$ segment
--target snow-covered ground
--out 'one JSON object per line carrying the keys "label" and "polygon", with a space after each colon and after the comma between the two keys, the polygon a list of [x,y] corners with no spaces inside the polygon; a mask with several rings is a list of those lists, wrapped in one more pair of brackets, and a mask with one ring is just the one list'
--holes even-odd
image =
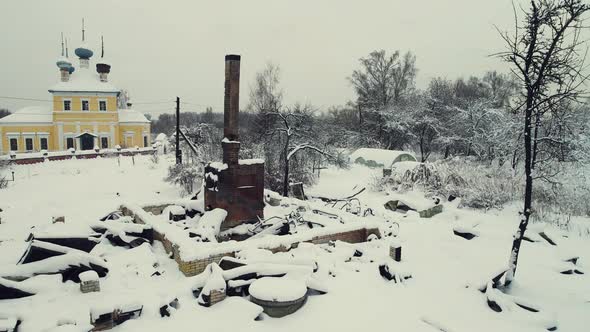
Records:
{"label": "snow-covered ground", "polygon": [[[412,211],[405,215],[383,209],[385,194],[366,191],[358,196],[363,209],[371,207],[382,220],[400,223],[397,241],[402,244],[402,264],[396,265],[413,276],[401,283],[386,280],[379,275],[378,262],[367,255],[351,258],[349,253],[356,248],[366,253],[379,252],[391,239],[355,245],[338,244],[329,250],[315,246],[303,246],[291,254],[319,262],[317,277],[330,290],[324,295],[310,296],[304,306],[294,314],[279,319],[266,317],[258,322],[254,320],[261,309],[244,297],[229,297],[209,308],[199,306],[188,286],[194,279],[184,277],[159,243],[128,249],[99,244],[92,253],[104,257],[110,264],[109,276],[101,279],[101,293],[81,294],[78,285],[70,281],[62,284],[60,276],[37,276],[24,281],[27,287],[40,290],[37,295],[16,300],[0,300],[0,318],[17,316],[23,320],[20,332],[50,331],[61,322],[77,322],[81,332],[89,322],[89,312],[113,304],[129,305],[140,302],[144,307],[141,317],[115,327],[112,331],[183,331],[201,329],[213,331],[284,331],[325,330],[356,331],[360,330],[435,331],[541,331],[556,322],[559,331],[586,331],[590,319],[590,239],[565,233],[546,225],[534,225],[533,230],[543,229],[558,243],[555,247],[545,241],[523,243],[517,275],[510,294],[541,311],[535,314],[517,307],[499,313],[492,311],[486,303],[486,296],[475,288],[506,266],[517,218],[516,207],[485,213],[456,208],[454,204],[446,203],[443,212],[430,219],[421,219]],[[16,181],[0,192],[0,207],[3,211],[0,229],[0,268],[19,259],[24,241],[33,227],[40,228],[51,223],[51,216],[64,215],[67,223],[83,225],[95,221],[124,202],[146,204],[179,198],[179,189],[162,181],[172,160],[163,158],[155,166],[148,157],[136,157],[134,166],[130,157],[122,157],[120,167],[115,159],[60,161],[14,167]],[[369,185],[380,172],[356,166],[349,170],[323,170],[318,185],[307,190],[307,194],[319,196],[347,196]],[[180,306],[170,317],[161,318],[157,308],[178,296]],[[587,274],[560,274],[566,264],[562,259],[579,256],[577,266]],[[453,229],[475,229],[479,236],[469,241],[453,234]],[[290,252],[271,255],[280,261],[292,259]],[[243,253],[255,260],[261,253]],[[161,271],[160,277],[150,277],[154,270]]]}

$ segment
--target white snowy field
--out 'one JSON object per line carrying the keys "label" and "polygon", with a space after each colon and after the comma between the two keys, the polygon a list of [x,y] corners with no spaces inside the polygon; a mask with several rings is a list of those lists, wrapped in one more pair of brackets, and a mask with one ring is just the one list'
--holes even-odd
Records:
{"label": "white snowy field", "polygon": [[[61,322],[76,322],[81,332],[89,322],[89,311],[113,303],[140,303],[145,306],[141,317],[116,326],[112,331],[185,331],[201,329],[212,331],[302,331],[336,330],[343,331],[373,330],[470,332],[475,331],[541,331],[556,324],[559,331],[587,331],[590,320],[590,239],[563,232],[548,225],[533,224],[531,233],[543,230],[555,240],[557,247],[545,241],[523,243],[517,275],[509,294],[540,310],[537,314],[514,306],[500,313],[492,311],[486,303],[486,296],[472,286],[487,282],[497,272],[506,267],[513,233],[517,225],[517,207],[486,213],[458,208],[447,202],[442,213],[430,219],[421,219],[414,212],[404,215],[383,209],[384,194],[366,191],[358,196],[364,208],[371,207],[381,219],[400,224],[398,239],[402,244],[402,263],[398,265],[413,276],[401,284],[385,280],[378,272],[378,262],[366,257],[349,259],[345,252],[346,245],[337,245],[331,254],[322,248],[302,248],[297,254],[322,262],[316,276],[328,287],[328,294],[309,297],[305,305],[296,313],[280,319],[266,317],[255,322],[260,309],[244,297],[230,297],[209,308],[200,307],[187,286],[192,281],[180,273],[175,262],[167,256],[159,243],[128,250],[100,244],[92,253],[106,258],[110,265],[110,272],[101,282],[101,293],[81,294],[76,283],[69,281],[63,284],[58,276],[37,276],[24,281],[27,286],[41,290],[37,295],[16,300],[0,300],[0,318],[17,317],[23,320],[20,332],[65,331],[67,327],[55,328]],[[154,166],[147,157],[136,157],[134,166],[129,158],[122,158],[120,167],[115,159],[62,161],[14,167],[16,180],[0,193],[0,207],[3,211],[0,227],[0,269],[20,258],[24,241],[34,226],[38,228],[51,223],[51,216],[64,215],[68,224],[83,225],[96,220],[125,202],[145,204],[179,198],[179,189],[162,181],[172,160],[163,158]],[[376,171],[361,167],[354,167],[350,170],[324,170],[316,187],[306,190],[312,195],[346,196],[369,184]],[[176,296],[181,305],[170,317],[160,318],[158,307]],[[562,260],[579,255],[578,268],[587,274],[564,275],[559,272],[569,265]],[[469,241],[453,234],[453,227],[475,228],[479,236]],[[377,251],[386,247],[388,239],[354,246],[366,252]],[[155,262],[163,272],[159,278],[150,277]],[[289,257],[289,253],[273,255],[279,259]],[[70,326],[67,331],[79,331]]]}

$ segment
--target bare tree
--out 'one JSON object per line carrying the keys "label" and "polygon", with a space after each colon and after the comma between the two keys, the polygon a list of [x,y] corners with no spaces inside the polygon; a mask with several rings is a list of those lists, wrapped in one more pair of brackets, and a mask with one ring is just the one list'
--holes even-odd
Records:
{"label": "bare tree", "polygon": [[266,131],[265,135],[271,137],[282,136],[284,143],[281,150],[281,158],[284,164],[282,189],[284,197],[288,196],[290,171],[290,160],[297,154],[303,151],[312,151],[331,158],[331,155],[317,145],[310,142],[312,130],[311,125],[313,117],[313,108],[309,105],[296,104],[293,108],[275,112],[266,112],[265,116],[277,119],[274,126]]}
{"label": "bare tree", "polygon": [[8,185],[8,181],[5,174],[3,174],[5,170],[8,167],[9,163],[8,161],[0,160],[0,189],[6,188]]}
{"label": "bare tree", "polygon": [[501,35],[507,45],[508,50],[498,55],[512,65],[512,71],[519,81],[522,89],[521,99],[517,106],[523,120],[523,139],[525,158],[524,162],[525,178],[524,207],[521,213],[519,226],[514,236],[505,285],[509,286],[515,276],[520,248],[532,212],[533,180],[540,178],[546,178],[547,174],[542,174],[538,168],[540,164],[553,158],[550,153],[545,153],[544,144],[549,143],[558,143],[551,137],[544,135],[543,124],[560,103],[565,101],[577,103],[582,93],[581,88],[588,76],[583,74],[585,55],[582,48],[584,43],[580,38],[584,14],[590,10],[590,6],[579,0],[530,0],[530,6],[524,13],[523,23],[519,23],[515,13],[515,30],[514,35],[503,31]]}
{"label": "bare tree", "polygon": [[402,100],[414,87],[417,70],[415,65],[416,57],[409,50],[404,56],[397,67],[394,71],[393,80],[394,104],[399,104]]}
{"label": "bare tree", "polygon": [[[360,69],[354,70],[349,79],[357,96],[356,104],[358,113],[358,117],[360,125],[358,129],[363,130],[365,135],[372,135],[375,140],[391,149],[395,144],[386,141],[392,136],[391,131],[396,129],[386,125],[387,121],[395,120],[394,108],[403,104],[412,97],[416,77],[415,57],[410,51],[400,58],[400,52],[396,51],[389,55],[383,50],[371,52],[368,56],[360,59]],[[395,123],[393,127],[398,127]]]}
{"label": "bare tree", "polygon": [[349,79],[353,86],[357,95],[357,102],[362,108],[375,109],[384,109],[388,107],[393,103],[395,95],[394,77],[398,66],[399,50],[388,56],[384,50],[371,52],[367,58],[360,58],[361,68],[353,71],[352,75]]}
{"label": "bare tree", "polygon": [[263,70],[257,72],[253,85],[250,86],[249,102],[248,109],[252,112],[257,115],[254,125],[259,133],[264,133],[272,124],[273,119],[266,116],[266,114],[280,111],[283,106],[283,92],[280,86],[280,67],[272,62],[268,62]]}

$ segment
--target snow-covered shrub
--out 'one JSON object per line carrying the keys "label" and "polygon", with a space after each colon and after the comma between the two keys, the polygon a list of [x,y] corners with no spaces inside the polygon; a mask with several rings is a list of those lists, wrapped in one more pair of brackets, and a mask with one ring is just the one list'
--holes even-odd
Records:
{"label": "snow-covered shrub", "polygon": [[193,193],[193,191],[196,179],[200,176],[201,172],[199,170],[195,165],[189,164],[178,164],[178,165],[169,166],[168,175],[164,180],[170,183],[181,186],[181,193],[184,195],[189,195]]}
{"label": "snow-covered shrub", "polygon": [[428,191],[439,191],[443,184],[441,177],[437,169],[434,164],[428,163],[419,163],[411,169],[407,170],[401,175],[400,182],[403,187],[410,189],[416,185],[420,186],[424,188]]}
{"label": "snow-covered shrub", "polygon": [[150,157],[150,162],[153,164],[151,165],[154,169],[156,164],[157,165],[159,162],[159,154],[157,152],[153,152]]}
{"label": "snow-covered shrub", "polygon": [[439,192],[443,184],[441,177],[435,165],[431,163],[407,162],[400,162],[393,165],[391,175],[382,179],[375,178],[370,186],[379,190],[384,190],[405,191],[414,189],[414,188],[422,190],[426,192]]}
{"label": "snow-covered shrub", "polygon": [[8,162],[3,160],[0,160],[0,189],[6,188],[8,185],[8,181],[7,176],[5,171],[7,170]]}
{"label": "snow-covered shrub", "polygon": [[560,173],[556,175],[552,182],[544,182],[538,181],[534,188],[533,195],[533,213],[531,217],[533,222],[546,222],[568,230],[576,226],[572,225],[573,217],[578,216],[590,216],[590,176],[589,165],[577,163],[561,163]]}
{"label": "snow-covered shrub", "polygon": [[436,163],[438,169],[441,175],[443,184],[438,194],[446,196],[452,195],[461,198],[463,206],[482,209],[499,208],[503,207],[506,203],[521,199],[522,185],[522,177],[514,173],[512,169],[506,165],[503,166],[491,165],[473,160],[462,158],[455,158],[450,160],[444,160]]}
{"label": "snow-covered shrub", "polygon": [[413,163],[405,162],[392,169],[392,175],[376,182],[373,186],[384,190],[403,191],[420,190],[429,195],[435,195],[443,197],[455,196],[460,197],[462,206],[481,209],[500,208],[506,203],[520,199],[522,178],[513,173],[509,166],[493,166],[473,160],[464,158],[456,158],[448,160],[443,160],[432,163]]}
{"label": "snow-covered shrub", "polygon": [[[484,162],[462,157],[442,160],[433,163],[400,165],[392,170],[392,175],[386,178],[376,177],[370,185],[374,191],[404,191],[418,189],[429,195],[436,195],[444,197],[454,196],[461,198],[461,206],[480,209],[502,208],[508,203],[514,202],[518,204],[523,200],[524,182],[523,175],[514,171],[507,163],[501,164]],[[550,223],[563,228],[568,228],[572,216],[590,216],[590,166],[570,163],[560,163],[555,166],[557,173],[550,181],[536,180],[533,192],[533,221],[540,221]]]}

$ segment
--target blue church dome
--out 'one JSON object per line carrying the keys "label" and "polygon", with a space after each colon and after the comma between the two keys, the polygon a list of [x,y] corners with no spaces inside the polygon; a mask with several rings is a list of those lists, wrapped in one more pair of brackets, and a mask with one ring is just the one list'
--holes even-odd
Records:
{"label": "blue church dome", "polygon": [[68,69],[69,73],[72,74],[75,70],[76,69],[72,66],[71,65]]}
{"label": "blue church dome", "polygon": [[75,49],[75,53],[79,58],[84,59],[88,59],[92,57],[93,55],[93,51],[85,45],[84,44],[79,47]]}
{"label": "blue church dome", "polygon": [[66,58],[64,57],[60,57],[56,63],[56,64],[58,68],[63,69],[68,68],[72,66],[71,62]]}

